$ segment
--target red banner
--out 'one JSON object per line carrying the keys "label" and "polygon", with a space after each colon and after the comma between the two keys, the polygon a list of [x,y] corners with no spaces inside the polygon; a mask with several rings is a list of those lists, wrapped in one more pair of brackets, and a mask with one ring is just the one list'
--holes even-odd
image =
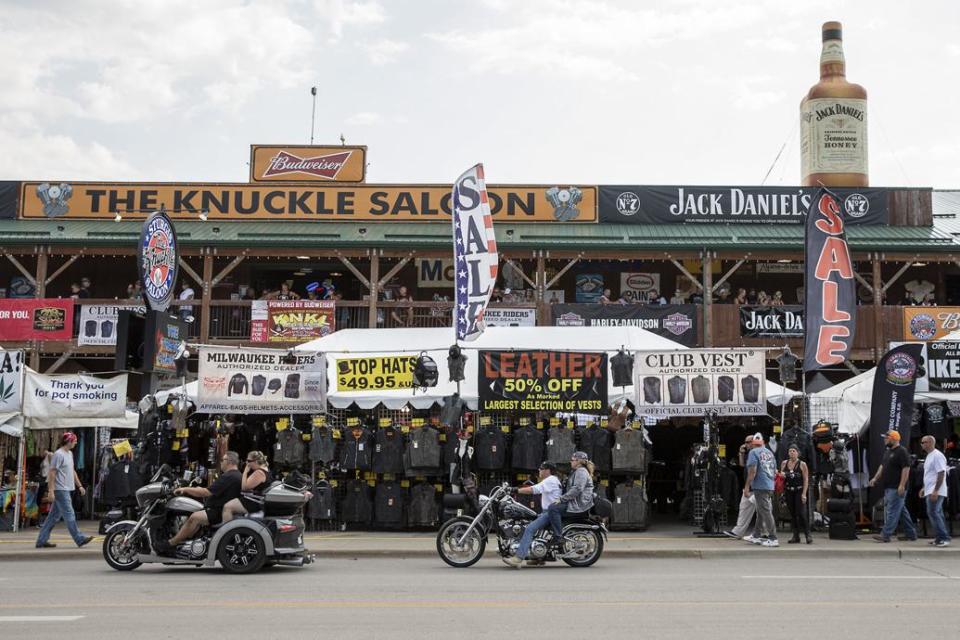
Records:
{"label": "red banner", "polygon": [[26,341],[31,340],[72,341],[74,304],[72,299],[0,299],[0,341]]}
{"label": "red banner", "polygon": [[331,301],[300,300],[292,301],[270,300],[270,301],[253,301],[251,312],[251,341],[271,343],[301,343],[328,335],[335,330],[335,303]]}

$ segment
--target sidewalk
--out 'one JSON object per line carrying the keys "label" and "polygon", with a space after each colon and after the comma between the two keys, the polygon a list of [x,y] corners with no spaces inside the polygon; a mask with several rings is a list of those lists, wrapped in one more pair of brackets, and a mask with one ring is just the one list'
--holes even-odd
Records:
{"label": "sidewalk", "polygon": [[[786,545],[789,534],[781,533],[781,546],[775,549],[765,548],[726,538],[696,537],[690,527],[674,524],[669,526],[659,525],[647,532],[611,532],[604,551],[604,556],[615,557],[715,559],[743,557],[748,554],[774,554],[781,558],[878,557],[895,559],[922,556],[960,556],[960,545],[940,549],[931,547],[924,538],[914,542],[875,543],[869,534],[862,534],[860,539],[852,541],[829,540],[825,533],[814,533],[814,544]],[[341,557],[354,558],[388,556],[397,557],[437,557],[435,533],[419,533],[372,531],[306,533],[305,546],[321,560],[325,557]],[[35,549],[34,544],[38,529],[33,528],[17,533],[0,533],[0,562],[10,560],[73,559],[78,558],[101,559],[101,535],[85,548],[77,549],[62,525],[58,525],[51,540],[59,546],[53,549]],[[95,523],[83,521],[80,528],[89,535],[97,535]],[[496,554],[495,542],[487,547],[487,554]]]}

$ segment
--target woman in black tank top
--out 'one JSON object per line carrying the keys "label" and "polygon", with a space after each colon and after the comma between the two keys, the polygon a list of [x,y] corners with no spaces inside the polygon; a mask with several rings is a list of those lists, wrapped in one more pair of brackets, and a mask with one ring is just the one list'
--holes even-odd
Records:
{"label": "woman in black tank top", "polygon": [[793,536],[787,543],[800,543],[800,530],[803,530],[807,544],[812,544],[810,533],[809,520],[807,516],[807,499],[809,483],[809,475],[808,468],[805,462],[799,459],[799,447],[792,445],[788,449],[789,457],[781,463],[781,471],[784,475],[785,481],[785,498],[791,515]]}
{"label": "woman in black tank top", "polygon": [[234,516],[252,513],[262,510],[263,502],[263,493],[272,482],[272,478],[267,463],[266,457],[261,451],[252,451],[247,455],[246,464],[242,475],[241,490],[241,497],[230,501],[223,507],[223,523],[229,522]]}

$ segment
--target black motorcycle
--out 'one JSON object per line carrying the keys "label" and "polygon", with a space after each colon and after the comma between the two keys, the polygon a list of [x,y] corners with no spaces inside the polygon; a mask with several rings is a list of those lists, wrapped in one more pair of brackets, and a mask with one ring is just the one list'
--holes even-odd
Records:
{"label": "black motorcycle", "polygon": [[[475,517],[457,516],[443,523],[437,536],[437,550],[443,560],[451,566],[461,568],[472,566],[483,556],[489,535],[496,534],[500,556],[502,560],[515,556],[523,531],[536,517],[538,513],[514,500],[509,483],[505,483],[493,490],[490,496],[480,495],[479,510]],[[553,535],[548,525],[534,536],[527,559],[549,561],[561,560],[572,567],[589,567],[601,557],[607,534],[607,530],[596,508],[589,513],[564,515],[563,538],[559,545],[551,544]]]}
{"label": "black motorcycle", "polygon": [[103,557],[112,568],[121,571],[134,570],[144,563],[173,565],[212,566],[218,561],[225,570],[231,573],[253,573],[268,565],[282,565],[301,566],[312,561],[303,544],[304,522],[302,516],[303,508],[309,498],[303,487],[293,482],[273,482],[264,493],[264,512],[235,518],[222,526],[206,527],[193,538],[177,546],[172,555],[161,555],[156,552],[156,540],[171,538],[192,513],[205,509],[202,503],[189,497],[174,495],[174,490],[181,486],[181,480],[172,478],[171,469],[164,464],[148,484],[135,491],[140,515],[139,521],[119,521],[108,528],[103,544]]}

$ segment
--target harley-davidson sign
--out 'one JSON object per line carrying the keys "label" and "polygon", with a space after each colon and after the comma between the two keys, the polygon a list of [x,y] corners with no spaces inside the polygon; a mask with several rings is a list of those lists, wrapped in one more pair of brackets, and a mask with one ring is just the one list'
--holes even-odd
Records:
{"label": "harley-davidson sign", "polygon": [[286,146],[252,145],[250,166],[251,170],[251,182],[293,181],[342,182],[363,182],[365,178],[366,156],[366,146]]}
{"label": "harley-davidson sign", "polygon": [[[251,184],[179,183],[61,183],[56,187],[60,197],[55,208],[50,207],[50,187],[48,183],[26,182],[21,187],[20,217],[25,219],[50,218],[112,220],[119,213],[126,219],[144,219],[145,213],[164,206],[172,219],[197,220],[202,210],[211,220],[352,222],[357,221],[450,222],[451,192],[449,185],[314,185],[286,182]],[[597,187],[535,185],[488,186],[488,198],[494,219],[510,222],[596,222]]]}

